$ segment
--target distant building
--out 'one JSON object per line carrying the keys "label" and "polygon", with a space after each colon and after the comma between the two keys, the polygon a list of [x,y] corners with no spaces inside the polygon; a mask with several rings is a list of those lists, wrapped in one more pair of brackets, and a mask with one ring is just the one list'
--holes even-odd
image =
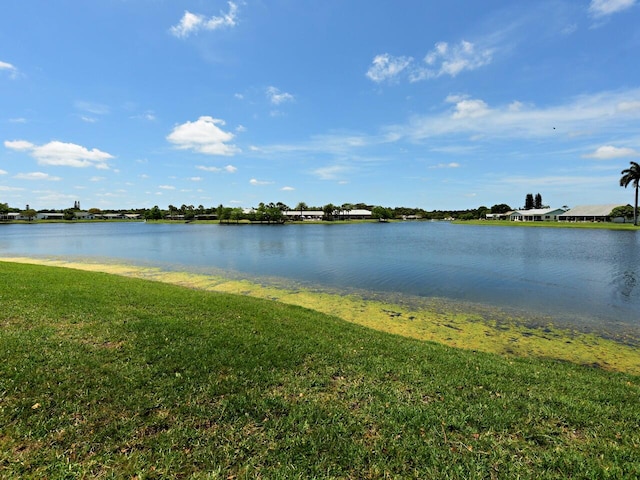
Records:
{"label": "distant building", "polygon": [[509,219],[512,221],[532,222],[547,221],[557,221],[559,215],[563,214],[566,210],[562,209],[557,209],[547,208],[545,209],[516,210],[509,215]]}
{"label": "distant building", "polygon": [[609,204],[605,205],[589,205],[577,206],[568,210],[557,217],[559,221],[568,222],[608,222],[613,220],[610,216],[611,211],[615,208],[624,205],[616,204]]}
{"label": "distant building", "polygon": [[36,215],[36,219],[41,220],[63,220],[64,216],[64,214],[62,213],[50,212],[41,212]]}

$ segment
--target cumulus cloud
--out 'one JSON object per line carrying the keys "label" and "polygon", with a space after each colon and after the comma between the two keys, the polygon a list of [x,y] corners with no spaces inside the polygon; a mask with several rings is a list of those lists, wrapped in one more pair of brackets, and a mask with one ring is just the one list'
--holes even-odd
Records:
{"label": "cumulus cloud", "polygon": [[636,157],[640,156],[640,152],[637,151],[631,148],[623,147],[617,147],[610,145],[606,145],[597,148],[593,153],[584,155],[583,158],[592,158],[598,160],[605,160],[621,158],[632,157]]}
{"label": "cumulus cloud", "polygon": [[295,189],[295,188],[290,186],[286,186],[282,188],[281,187],[281,191],[294,191]]}
{"label": "cumulus cloud", "polygon": [[61,179],[60,177],[52,176],[46,173],[40,172],[32,172],[30,173],[20,173],[14,176],[14,178],[24,180],[35,180],[56,181],[60,181]]}
{"label": "cumulus cloud", "polygon": [[4,175],[8,174],[8,172],[4,170],[0,169],[0,175]]}
{"label": "cumulus cloud", "polygon": [[590,14],[596,18],[608,16],[630,8],[636,4],[636,0],[592,0],[589,9]]}
{"label": "cumulus cloud", "polygon": [[294,97],[291,93],[282,92],[277,88],[273,86],[269,86],[266,90],[267,97],[268,97],[270,102],[275,105],[279,105],[283,103],[288,102],[294,101]]}
{"label": "cumulus cloud", "polygon": [[213,118],[209,116],[202,116],[194,122],[189,122],[176,126],[171,133],[167,136],[167,140],[176,145],[178,149],[192,150],[196,152],[212,155],[231,156],[241,151],[234,145],[229,143],[234,138],[234,134],[229,132],[224,131],[218,126],[225,126],[225,121]]}
{"label": "cumulus cloud", "polygon": [[413,61],[413,58],[401,56],[397,57],[386,53],[375,56],[371,65],[366,73],[367,77],[374,82],[379,83],[397,78]]}
{"label": "cumulus cloud", "polygon": [[466,70],[474,70],[486,65],[492,61],[492,50],[487,48],[478,48],[474,43],[463,40],[457,44],[451,45],[446,42],[438,42],[435,46],[424,58],[424,65],[419,67],[411,74],[410,79],[413,82],[447,75],[451,77],[455,77],[460,73]]}
{"label": "cumulus cloud", "polygon": [[183,38],[188,36],[201,30],[206,30],[211,31],[226,27],[233,27],[237,25],[237,19],[238,7],[236,3],[232,2],[228,2],[229,9],[226,13],[221,11],[219,16],[213,16],[208,18],[200,14],[196,14],[186,11],[178,24],[170,28],[170,32],[175,36],[179,38]]}
{"label": "cumulus cloud", "polygon": [[18,151],[28,151],[31,156],[37,160],[38,164],[43,165],[57,166],[84,167],[94,167],[100,169],[109,169],[108,160],[115,158],[110,154],[95,148],[90,150],[80,145],[55,141],[39,146],[27,141],[22,140],[4,141],[5,147]]}
{"label": "cumulus cloud", "polygon": [[426,54],[422,63],[417,65],[412,57],[402,56],[393,56],[386,53],[375,56],[366,74],[369,79],[377,83],[394,80],[406,73],[410,82],[414,82],[446,76],[455,77],[464,71],[469,71],[477,69],[488,64],[492,61],[493,52],[492,48],[484,48],[463,39],[457,44],[450,44],[446,42],[438,42],[433,49]]}
{"label": "cumulus cloud", "polygon": [[481,117],[489,113],[488,105],[482,100],[478,99],[460,99],[455,102],[455,110],[452,115],[452,118],[456,119],[475,118]]}

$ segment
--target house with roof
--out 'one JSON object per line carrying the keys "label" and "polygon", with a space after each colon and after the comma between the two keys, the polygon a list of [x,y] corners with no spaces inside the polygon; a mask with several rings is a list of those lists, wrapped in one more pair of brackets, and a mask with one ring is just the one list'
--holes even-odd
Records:
{"label": "house with roof", "polygon": [[565,210],[561,208],[556,209],[550,208],[545,208],[542,209],[516,210],[509,215],[509,220],[514,221],[526,222],[557,221],[559,215],[563,214]]}
{"label": "house with roof", "polygon": [[36,219],[41,220],[62,220],[64,219],[64,215],[63,213],[53,212],[40,212],[36,215]]}
{"label": "house with roof", "polygon": [[605,205],[587,205],[577,206],[570,209],[558,216],[558,221],[567,222],[602,222],[617,221],[609,216],[613,209],[620,206],[625,206],[618,204],[607,204]]}

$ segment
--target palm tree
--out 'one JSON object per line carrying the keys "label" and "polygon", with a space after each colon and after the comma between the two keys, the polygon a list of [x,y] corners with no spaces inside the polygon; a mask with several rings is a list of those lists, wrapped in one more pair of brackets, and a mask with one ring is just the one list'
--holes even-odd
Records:
{"label": "palm tree", "polygon": [[634,225],[637,226],[638,208],[638,192],[640,184],[640,165],[634,161],[630,161],[630,167],[622,171],[621,174],[623,175],[620,181],[620,186],[624,186],[626,188],[630,183],[635,189],[634,219]]}

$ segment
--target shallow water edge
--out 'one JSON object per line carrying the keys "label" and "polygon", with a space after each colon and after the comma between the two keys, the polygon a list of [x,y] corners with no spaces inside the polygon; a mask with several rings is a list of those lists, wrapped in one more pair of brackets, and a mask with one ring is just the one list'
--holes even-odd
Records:
{"label": "shallow water edge", "polygon": [[339,292],[302,287],[282,281],[261,281],[229,278],[224,276],[165,270],[158,268],[113,263],[83,262],[49,258],[3,257],[0,261],[35,264],[106,273],[155,281],[216,292],[251,296],[316,310],[366,327],[402,336],[445,344],[453,347],[517,357],[546,358],[640,375],[640,339],[631,333],[619,332],[612,334],[587,332],[552,324],[550,318],[529,316],[484,305],[477,305],[438,298],[418,299],[399,297],[394,302],[388,297],[365,292],[343,294]]}

